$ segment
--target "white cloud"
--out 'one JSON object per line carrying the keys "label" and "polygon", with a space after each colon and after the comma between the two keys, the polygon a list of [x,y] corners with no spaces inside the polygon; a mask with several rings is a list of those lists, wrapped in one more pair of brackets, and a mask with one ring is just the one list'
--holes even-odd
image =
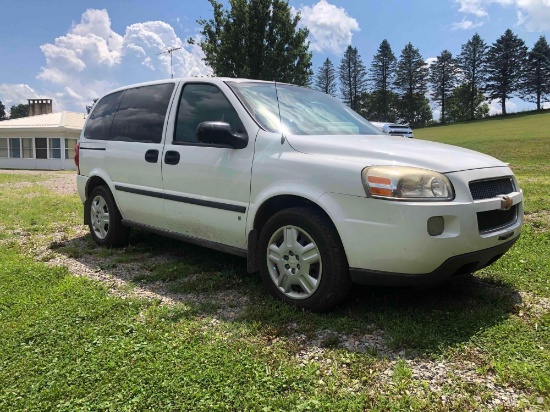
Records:
{"label": "white cloud", "polygon": [[189,45],[181,40],[176,34],[172,26],[167,23],[160,21],[149,21],[151,22],[139,23],[127,27],[122,47],[127,60],[134,58],[138,60],[141,64],[153,71],[159,71],[170,76],[170,57],[168,53],[161,53],[169,48],[182,48],[172,53],[172,63],[175,76],[195,76],[210,75],[211,71],[201,60],[203,56],[202,49],[197,45]]}
{"label": "white cloud", "polygon": [[484,23],[480,21],[480,22],[475,23],[472,21],[465,18],[464,18],[459,22],[454,22],[451,26],[451,30],[468,30],[476,28],[483,26]]}
{"label": "white cloud", "polygon": [[[170,24],[160,21],[154,21],[132,24],[121,34],[114,32],[107,10],[90,9],[82,14],[80,22],[73,24],[68,33],[55,39],[52,43],[47,43],[41,46],[46,62],[36,77],[43,83],[43,95],[53,98],[58,107],[81,111],[94,99],[112,89],[129,83],[162,79],[170,77],[170,56],[161,52],[172,47],[182,47],[173,53],[173,71],[175,77],[210,75],[211,71],[202,60],[204,56],[199,46],[187,44],[179,38]],[[16,85],[9,85],[11,90],[17,90]],[[25,99],[35,97],[26,93]],[[10,96],[17,96],[11,92]]]}
{"label": "white cloud", "polygon": [[518,9],[517,11],[518,17],[518,24],[523,25],[530,31],[541,31],[550,30],[550,0],[514,0]]}
{"label": "white cloud", "polygon": [[39,94],[27,84],[10,84],[2,83],[0,86],[0,100],[4,105],[7,111],[13,105],[23,104],[27,104],[27,99],[37,98],[44,97]]}
{"label": "white cloud", "polygon": [[430,57],[425,60],[425,62],[429,68],[432,64],[433,64],[437,62],[438,58],[436,57]]}
{"label": "white cloud", "polygon": [[492,0],[455,0],[456,3],[459,3],[460,7],[459,12],[476,16],[477,17],[486,17],[487,13],[485,9],[485,4]]}
{"label": "white cloud", "polygon": [[338,7],[325,0],[321,0],[313,6],[303,6],[297,10],[293,8],[292,11],[301,13],[301,23],[307,27],[310,33],[311,49],[314,51],[327,51],[337,55],[343,53],[347,46],[351,44],[353,33],[360,30],[357,20],[349,16],[344,8]]}
{"label": "white cloud", "polygon": [[[517,24],[524,27],[530,31],[541,31],[550,30],[550,0],[455,0],[459,5],[459,12],[468,15],[472,15],[481,18],[487,19],[489,16],[487,9],[490,5],[494,4],[502,6],[515,7],[517,15]],[[474,23],[468,20],[463,20],[452,25],[458,29],[464,28],[460,25],[467,26],[468,22],[472,23],[472,27],[466,27],[465,29],[479,27],[483,22]]]}
{"label": "white cloud", "polygon": [[[8,84],[4,83],[0,85],[0,101],[4,104],[9,116],[9,110],[11,106],[21,104],[27,104],[27,99],[40,98],[53,98],[55,94],[49,93],[39,93],[27,84]],[[55,100],[53,102],[53,110],[56,111],[63,110],[62,106]]]}

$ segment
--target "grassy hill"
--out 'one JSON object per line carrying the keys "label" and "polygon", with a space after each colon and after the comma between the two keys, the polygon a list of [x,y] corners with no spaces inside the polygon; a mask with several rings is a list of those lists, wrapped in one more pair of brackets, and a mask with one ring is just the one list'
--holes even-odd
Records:
{"label": "grassy hill", "polygon": [[544,209],[550,209],[549,203],[550,185],[550,112],[540,113],[534,113],[516,114],[509,117],[496,117],[478,121],[442,126],[431,127],[414,130],[415,138],[451,144],[486,153],[510,164],[527,196],[526,211],[533,211]]}

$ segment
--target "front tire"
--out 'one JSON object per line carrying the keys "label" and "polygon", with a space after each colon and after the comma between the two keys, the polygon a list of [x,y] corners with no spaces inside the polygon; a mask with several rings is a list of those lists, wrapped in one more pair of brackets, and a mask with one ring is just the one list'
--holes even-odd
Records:
{"label": "front tire", "polygon": [[120,212],[108,187],[104,186],[99,186],[93,189],[86,203],[86,206],[90,212],[90,221],[89,225],[91,236],[97,244],[104,246],[123,246],[128,244],[130,229],[122,225],[122,218]]}
{"label": "front tire", "polygon": [[268,220],[261,232],[258,245],[260,272],[264,283],[270,292],[277,298],[295,306],[317,312],[329,310],[342,301],[347,295],[351,286],[348,263],[340,239],[332,222],[324,214],[314,209],[297,207],[280,211]]}

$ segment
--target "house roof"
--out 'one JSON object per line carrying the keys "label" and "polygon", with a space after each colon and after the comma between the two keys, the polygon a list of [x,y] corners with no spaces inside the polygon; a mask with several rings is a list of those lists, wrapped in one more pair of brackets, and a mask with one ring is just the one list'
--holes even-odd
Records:
{"label": "house roof", "polygon": [[76,112],[65,111],[61,112],[32,116],[0,121],[0,130],[10,129],[49,128],[61,128],[82,130],[86,118],[86,114]]}

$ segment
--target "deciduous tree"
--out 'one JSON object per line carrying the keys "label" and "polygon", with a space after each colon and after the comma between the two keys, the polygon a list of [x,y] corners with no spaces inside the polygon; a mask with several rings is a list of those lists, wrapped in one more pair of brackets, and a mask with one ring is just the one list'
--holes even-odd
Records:
{"label": "deciduous tree", "polygon": [[487,116],[489,112],[489,107],[482,92],[478,90],[473,102],[474,110],[474,118],[471,117],[471,85],[464,83],[454,89],[448,102],[448,109],[446,119],[449,122],[458,122],[470,120],[480,119]]}
{"label": "deciduous tree", "polygon": [[506,100],[518,94],[521,90],[525,73],[527,50],[525,42],[508,29],[489,49],[487,55],[487,82],[485,88],[485,93],[490,100],[497,99],[501,105],[502,110],[502,114],[506,114]]}
{"label": "deciduous tree", "polygon": [[205,54],[205,60],[216,76],[239,77],[286,82],[302,85],[308,85],[312,76],[311,63],[312,55],[309,51],[308,30],[304,28],[298,28],[300,13],[293,15],[287,1],[283,0],[229,0],[229,10],[224,9],[221,1],[209,0],[213,8],[213,16],[210,20],[202,19],[197,21],[202,27],[200,45]]}
{"label": "deciduous tree", "polygon": [[29,104],[17,104],[19,105],[15,105],[11,106],[10,111],[10,119],[14,119],[18,118],[27,117],[29,114]]}
{"label": "deciduous tree", "polygon": [[395,92],[389,91],[383,96],[380,95],[380,91],[375,91],[368,93],[366,92],[359,96],[356,112],[368,120],[373,121],[389,122],[393,123],[398,122],[399,117],[400,97]]}
{"label": "deciduous tree", "polygon": [[87,114],[89,114],[97,101],[98,101],[98,98],[97,98],[93,99],[93,100],[91,105],[86,105],[85,107]]}

